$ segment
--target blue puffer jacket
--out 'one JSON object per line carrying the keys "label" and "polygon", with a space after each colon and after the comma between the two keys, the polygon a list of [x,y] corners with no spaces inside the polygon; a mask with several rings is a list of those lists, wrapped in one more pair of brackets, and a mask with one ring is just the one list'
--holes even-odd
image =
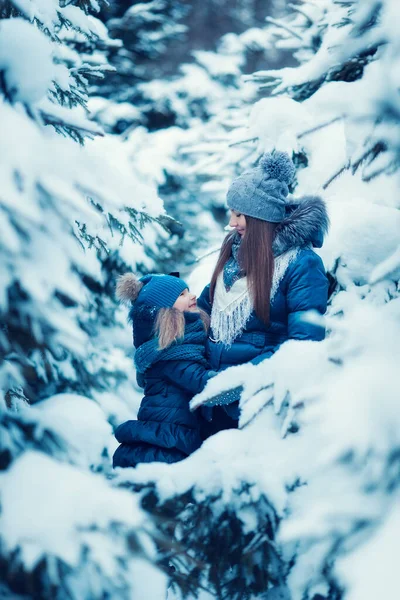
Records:
{"label": "blue puffer jacket", "polygon": [[[253,311],[242,334],[228,347],[222,343],[213,341],[213,334],[211,330],[207,345],[207,352],[211,369],[219,371],[231,366],[249,362],[256,364],[271,356],[287,339],[310,340],[323,340],[325,333],[324,328],[303,320],[304,314],[311,309],[321,314],[326,311],[328,292],[328,281],[321,258],[312,250],[312,246],[321,247],[329,222],[324,202],[319,197],[307,197],[295,203],[288,203],[286,219],[277,227],[274,243],[274,254],[277,256],[294,249],[298,249],[298,253],[288,266],[279,284],[270,306],[270,324],[267,328]],[[197,304],[210,315],[212,307],[208,284],[203,291]],[[236,423],[232,422],[228,426],[236,426],[238,416],[237,403],[225,408],[229,415],[235,418]],[[222,416],[221,409],[217,407],[213,414]]]}
{"label": "blue puffer jacket", "polygon": [[194,395],[202,391],[210,375],[209,369],[203,364],[186,360],[160,360],[147,369],[143,378],[144,394],[136,420],[130,420],[120,425],[115,432],[115,436],[120,444],[113,457],[113,467],[133,467],[139,463],[156,461],[171,463],[181,460],[196,450],[203,443],[200,429],[201,415],[189,412],[189,402]]}

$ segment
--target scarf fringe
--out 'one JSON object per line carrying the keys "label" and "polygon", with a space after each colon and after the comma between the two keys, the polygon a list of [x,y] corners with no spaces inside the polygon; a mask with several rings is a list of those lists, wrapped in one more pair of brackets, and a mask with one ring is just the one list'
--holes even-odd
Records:
{"label": "scarf fringe", "polygon": [[[211,327],[214,341],[221,342],[228,347],[232,345],[233,341],[242,333],[253,310],[253,306],[251,300],[247,287],[245,293],[238,289],[238,296],[228,304],[224,303],[228,293],[225,289],[222,273],[217,282],[211,316]],[[295,248],[275,258],[270,300],[272,301],[276,294],[280,283],[282,280],[290,263],[298,256],[299,249]],[[245,279],[244,277],[233,284],[230,294],[234,291],[235,285],[240,282],[242,285]]]}
{"label": "scarf fringe", "polygon": [[243,330],[250,316],[253,309],[252,303],[248,291],[243,298],[242,294],[237,301],[232,303],[229,307],[224,310],[219,310],[217,306],[213,307],[211,317],[211,327],[215,341],[223,342],[225,345],[230,346],[234,340]]}

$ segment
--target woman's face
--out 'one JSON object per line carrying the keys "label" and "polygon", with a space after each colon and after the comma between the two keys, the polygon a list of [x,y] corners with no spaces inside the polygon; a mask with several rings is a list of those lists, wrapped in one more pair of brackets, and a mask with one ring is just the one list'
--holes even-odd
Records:
{"label": "woman's face", "polygon": [[231,214],[229,224],[229,226],[235,228],[237,232],[240,236],[243,236],[245,232],[246,228],[246,219],[245,215],[234,210],[231,210]]}
{"label": "woman's face", "polygon": [[182,312],[192,312],[197,310],[197,304],[196,295],[189,292],[190,291],[186,288],[180,295],[172,307],[175,308]]}

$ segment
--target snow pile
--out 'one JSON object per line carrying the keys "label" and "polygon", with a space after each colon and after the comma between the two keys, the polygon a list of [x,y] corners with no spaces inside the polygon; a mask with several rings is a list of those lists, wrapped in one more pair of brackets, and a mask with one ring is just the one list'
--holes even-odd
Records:
{"label": "snow pile", "polygon": [[396,597],[396,590],[398,590],[397,563],[396,558],[400,550],[397,532],[400,526],[399,497],[388,510],[388,515],[384,517],[383,522],[379,522],[379,527],[372,534],[369,540],[351,555],[338,560],[338,572],[346,588],[350,590],[349,599],[354,600],[372,600],[378,597],[383,591],[390,597]]}
{"label": "snow pile", "polygon": [[[28,104],[35,103],[46,94],[61,65],[55,65],[52,58],[52,46],[50,40],[37,29],[33,28],[28,22],[20,18],[3,20],[0,24],[0,70],[4,70],[6,86],[10,89],[15,101],[24,102]],[[25,61],[21,61],[21,55],[25,57]]]}
{"label": "snow pile", "polygon": [[[1,499],[2,511],[0,517],[1,539],[5,554],[14,555],[14,568],[21,564],[29,571],[43,569],[43,561],[49,560],[53,567],[45,574],[47,586],[60,586],[62,573],[69,574],[64,576],[63,587],[70,598],[99,597],[108,594],[122,598],[133,597],[127,592],[130,588],[137,598],[144,598],[151,591],[153,600],[165,598],[165,577],[145,559],[154,558],[154,547],[145,531],[148,526],[134,496],[130,492],[111,488],[102,477],[80,471],[66,464],[61,464],[39,452],[26,452],[7,472],[1,475]],[[138,551],[142,555],[137,564],[135,555]]]}
{"label": "snow pile", "polygon": [[58,394],[34,405],[32,409],[36,422],[41,426],[51,430],[62,439],[68,443],[70,456],[73,462],[83,468],[98,467],[101,463],[101,457],[105,455],[110,457],[114,444],[110,445],[113,441],[111,425],[105,419],[104,413],[97,403],[85,397],[71,394]]}

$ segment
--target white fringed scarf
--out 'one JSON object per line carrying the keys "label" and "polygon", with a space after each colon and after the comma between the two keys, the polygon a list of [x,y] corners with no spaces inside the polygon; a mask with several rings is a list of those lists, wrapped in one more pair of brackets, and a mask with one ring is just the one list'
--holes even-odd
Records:
{"label": "white fringed scarf", "polygon": [[[253,310],[252,302],[248,290],[246,276],[234,282],[229,291],[226,290],[223,280],[223,273],[221,273],[217,279],[211,315],[211,326],[213,337],[213,341],[221,342],[228,346],[242,333]],[[282,254],[275,258],[270,300],[272,301],[278,289],[280,283],[289,265],[296,257],[300,248],[294,248]]]}

